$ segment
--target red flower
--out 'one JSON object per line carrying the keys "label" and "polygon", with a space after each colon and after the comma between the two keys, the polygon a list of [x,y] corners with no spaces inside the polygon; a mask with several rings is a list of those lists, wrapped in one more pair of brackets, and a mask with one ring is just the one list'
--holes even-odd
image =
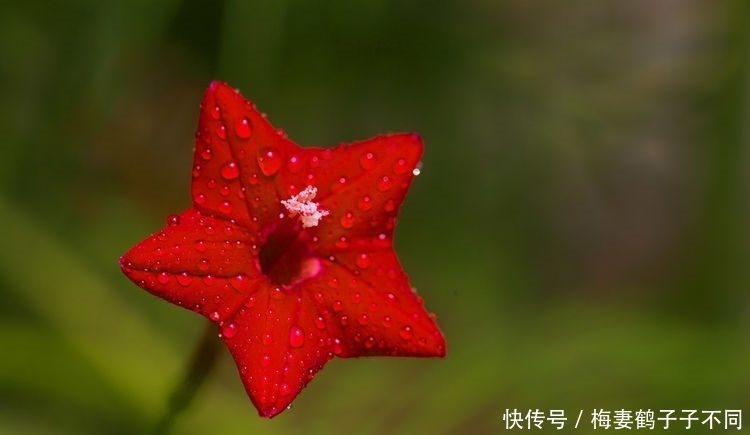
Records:
{"label": "red flower", "polygon": [[397,213],[415,173],[422,151],[422,142],[416,134],[392,134],[330,149],[299,147],[272,126],[252,104],[224,83],[212,82],[203,100],[196,137],[192,175],[193,206],[179,215],[169,215],[166,227],[130,249],[120,260],[123,271],[133,282],[155,295],[200,314],[215,322],[237,365],[246,390],[261,416],[271,417],[284,410],[324,364],[334,357],[386,356],[445,356],[445,341],[432,316],[424,310],[422,299],[415,294],[391,246]]}

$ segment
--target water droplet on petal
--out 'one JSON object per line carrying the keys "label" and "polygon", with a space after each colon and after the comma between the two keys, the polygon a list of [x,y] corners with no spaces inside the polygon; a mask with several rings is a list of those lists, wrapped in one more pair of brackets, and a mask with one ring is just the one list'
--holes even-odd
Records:
{"label": "water droplet on petal", "polygon": [[365,253],[362,253],[357,256],[355,261],[358,267],[362,268],[363,269],[368,268],[371,262],[369,255]]}
{"label": "water droplet on petal", "polygon": [[[282,396],[286,396],[292,393],[292,390],[290,386],[286,383],[282,383],[280,387],[280,393]],[[288,410],[291,405],[290,405],[287,408]]]}
{"label": "water droplet on petal", "polygon": [[271,176],[275,174],[280,168],[282,161],[278,151],[274,148],[270,147],[260,149],[258,152],[257,159],[260,168],[264,175]]}
{"label": "water droplet on petal", "polygon": [[361,314],[358,319],[358,323],[363,326],[367,325],[369,322],[369,317],[365,314]]}
{"label": "water droplet on petal", "polygon": [[222,139],[226,139],[226,127],[223,125],[219,125],[216,130],[216,133],[218,137]]}
{"label": "water droplet on petal", "polygon": [[254,307],[256,303],[256,298],[254,295],[250,295],[245,302],[245,307],[250,308]]}
{"label": "water droplet on petal", "polygon": [[239,177],[239,168],[236,162],[232,161],[224,164],[221,169],[221,176],[226,180],[233,180]]}
{"label": "water droplet on petal", "polygon": [[170,214],[169,216],[168,214],[166,221],[168,226],[175,226],[179,225],[180,221],[180,216],[175,214]]}
{"label": "water droplet on petal", "polygon": [[352,295],[352,302],[357,303],[359,303],[361,300],[361,293],[357,292],[354,292]]}
{"label": "water droplet on petal", "polygon": [[220,318],[220,314],[216,311],[214,311],[209,314],[209,319],[213,321],[218,321]]}
{"label": "water droplet on petal", "polygon": [[328,286],[332,288],[337,288],[338,286],[338,279],[334,277],[331,277],[328,282]]}
{"label": "water droplet on petal", "polygon": [[237,332],[237,328],[235,324],[234,323],[230,323],[221,327],[221,334],[223,338],[230,339],[235,336]]}
{"label": "water droplet on petal", "polygon": [[196,205],[202,205],[206,202],[206,198],[204,194],[200,193],[194,195],[194,201]]}
{"label": "water droplet on petal", "polygon": [[201,152],[200,154],[202,159],[206,160],[206,161],[210,160],[212,156],[212,152],[210,148],[204,148]]}
{"label": "water droplet on petal", "polygon": [[166,284],[169,282],[170,278],[169,274],[165,273],[167,272],[162,272],[157,275],[157,281],[161,284]]}
{"label": "water droplet on petal", "polygon": [[394,163],[393,168],[394,173],[399,174],[403,174],[409,171],[409,169],[410,169],[406,160],[402,158],[400,158]]}
{"label": "water droplet on petal", "polygon": [[392,325],[392,320],[390,316],[385,316],[382,321],[382,325],[387,328],[391,327]]}
{"label": "water droplet on petal", "polygon": [[196,240],[195,243],[195,250],[199,252],[206,252],[206,251],[207,245],[206,247],[206,242],[202,240]]}
{"label": "water droplet on petal", "polygon": [[249,279],[245,274],[239,274],[229,278],[230,285],[240,292],[244,292],[247,288]]}
{"label": "water droplet on petal", "polygon": [[177,275],[177,281],[180,285],[184,286],[188,286],[192,283],[192,278],[187,272],[183,272],[183,273]]}
{"label": "water droplet on petal", "polygon": [[377,185],[378,190],[382,192],[389,190],[393,185],[392,179],[391,178],[387,176],[383,176],[378,180]]}
{"label": "water droplet on petal", "polygon": [[372,208],[372,200],[370,196],[364,196],[359,200],[358,205],[359,209],[363,211],[366,211]]}
{"label": "water droplet on petal", "polygon": [[305,339],[304,332],[300,327],[296,326],[292,326],[290,330],[290,338],[289,338],[291,346],[296,348],[303,347]]}
{"label": "water droplet on petal", "polygon": [[199,270],[203,271],[204,272],[208,270],[209,268],[209,261],[206,259],[201,259],[199,262],[198,266]]}
{"label": "water droplet on petal", "polygon": [[230,214],[232,211],[232,205],[229,201],[225,201],[218,205],[218,207],[219,211],[225,214]]}
{"label": "water droplet on petal", "polygon": [[301,162],[299,157],[295,155],[290,157],[287,163],[287,167],[290,172],[295,173],[299,172],[301,168]]}
{"label": "water droplet on petal", "polygon": [[318,329],[325,329],[326,327],[325,319],[321,316],[317,316],[315,320],[315,324]]}
{"label": "water droplet on petal", "polygon": [[339,320],[340,320],[340,322],[341,326],[345,327],[348,325],[348,321],[349,319],[347,315],[342,315]]}
{"label": "water droplet on petal", "polygon": [[395,208],[395,201],[392,199],[388,199],[390,200],[387,200],[384,206],[384,208],[386,212],[390,212],[394,210]]}
{"label": "water droplet on petal", "polygon": [[333,302],[333,309],[335,312],[339,312],[342,311],[343,307],[343,305],[342,301],[338,300],[337,300]]}
{"label": "water droplet on petal", "polygon": [[213,106],[210,111],[211,116],[213,119],[218,120],[220,117],[220,112],[221,110],[219,106]]}
{"label": "water droplet on petal", "polygon": [[360,163],[363,169],[368,170],[368,171],[373,169],[377,164],[377,162],[373,153],[371,152],[366,152],[360,156]]}
{"label": "water droplet on petal", "polygon": [[347,212],[344,216],[341,217],[340,222],[342,227],[346,229],[352,228],[354,224],[354,218],[352,213],[351,212]]}
{"label": "water droplet on petal", "polygon": [[270,363],[270,357],[267,353],[266,355],[263,355],[261,359],[261,365],[264,366],[268,366]]}
{"label": "water droplet on petal", "polygon": [[235,128],[235,132],[237,136],[243,139],[249,138],[252,133],[252,129],[250,123],[248,119],[244,117],[236,121]]}
{"label": "water droplet on petal", "polygon": [[411,340],[413,337],[413,331],[411,327],[412,326],[407,325],[403,326],[399,332],[400,337],[404,340]]}
{"label": "water droplet on petal", "polygon": [[334,354],[336,355],[340,355],[344,353],[344,348],[342,344],[340,339],[336,338],[335,340],[334,338]]}
{"label": "water droplet on petal", "polygon": [[281,287],[276,287],[271,291],[270,295],[271,299],[278,300],[282,300],[286,298],[286,294],[282,289]]}

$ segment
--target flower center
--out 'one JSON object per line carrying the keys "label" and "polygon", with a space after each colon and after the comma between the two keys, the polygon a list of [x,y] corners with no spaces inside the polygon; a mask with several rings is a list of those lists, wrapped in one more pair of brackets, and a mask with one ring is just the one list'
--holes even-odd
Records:
{"label": "flower center", "polygon": [[261,247],[259,254],[261,270],[274,284],[281,285],[290,285],[294,283],[300,272],[304,251],[300,243],[295,243],[297,232],[288,225],[282,224],[270,234],[264,246]]}
{"label": "flower center", "polygon": [[271,231],[265,244],[261,247],[259,255],[261,271],[276,285],[291,286],[317,274],[322,267],[319,260],[311,256],[307,247],[298,237],[301,229],[317,226],[320,220],[330,213],[326,210],[320,209],[318,203],[312,201],[316,195],[317,189],[312,186],[307,186],[303,191],[287,200],[280,201],[288,209],[290,220],[282,217],[276,228]]}

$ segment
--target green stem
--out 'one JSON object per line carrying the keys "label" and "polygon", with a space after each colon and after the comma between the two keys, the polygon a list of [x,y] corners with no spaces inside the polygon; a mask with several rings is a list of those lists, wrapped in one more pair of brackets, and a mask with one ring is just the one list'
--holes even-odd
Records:
{"label": "green stem", "polygon": [[167,409],[155,426],[153,435],[167,435],[172,427],[177,416],[189,406],[198,390],[215,366],[220,354],[221,340],[217,339],[216,327],[212,324],[208,324],[192,355],[181,382],[177,384],[168,400]]}

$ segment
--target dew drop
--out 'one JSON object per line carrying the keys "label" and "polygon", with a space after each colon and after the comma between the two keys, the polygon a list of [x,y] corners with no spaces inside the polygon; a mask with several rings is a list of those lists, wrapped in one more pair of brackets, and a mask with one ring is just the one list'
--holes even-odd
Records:
{"label": "dew drop", "polygon": [[200,193],[194,195],[194,201],[196,205],[201,205],[205,204],[206,200],[206,198],[204,194]]}
{"label": "dew drop", "polygon": [[239,138],[246,139],[250,137],[252,133],[252,129],[249,120],[244,117],[236,121],[235,128],[235,132]]}
{"label": "dew drop", "polygon": [[368,254],[364,253],[362,253],[357,256],[355,261],[357,266],[363,269],[367,268],[371,264],[371,260]]}
{"label": "dew drop", "polygon": [[270,147],[260,149],[258,152],[257,159],[260,168],[264,175],[271,176],[275,174],[280,168],[282,161],[278,151],[274,148]]}
{"label": "dew drop", "polygon": [[404,340],[411,340],[413,337],[413,331],[411,327],[412,326],[407,325],[403,326],[399,332],[400,337]]}
{"label": "dew drop", "polygon": [[237,328],[235,324],[234,323],[230,323],[221,327],[221,334],[223,338],[229,339],[233,338],[236,334],[237,332]]}
{"label": "dew drop", "polygon": [[236,162],[232,161],[224,164],[221,169],[221,176],[226,180],[230,181],[235,179],[239,177],[239,168]]}
{"label": "dew drop", "polygon": [[352,295],[352,302],[355,303],[359,303],[361,300],[361,293],[357,292],[354,292]]}
{"label": "dew drop", "polygon": [[358,323],[363,326],[369,324],[369,317],[365,314],[363,314],[358,317]]}
{"label": "dew drop", "polygon": [[267,353],[266,355],[263,355],[261,359],[261,365],[264,366],[268,366],[270,363],[270,357]]}
{"label": "dew drop", "polygon": [[303,347],[305,339],[304,332],[300,327],[296,326],[292,326],[290,330],[290,335],[289,340],[291,346],[296,348]]}
{"label": "dew drop", "polygon": [[271,299],[278,300],[282,300],[286,298],[286,293],[280,288],[282,287],[276,287],[271,291],[270,295]]}
{"label": "dew drop", "polygon": [[245,291],[247,288],[249,280],[245,274],[238,274],[228,279],[232,287],[241,292]]}
{"label": "dew drop", "polygon": [[340,222],[342,227],[346,229],[352,228],[354,224],[354,218],[352,213],[351,212],[347,212],[346,214],[341,217]]}
{"label": "dew drop", "polygon": [[338,279],[335,277],[331,277],[328,282],[328,286],[332,288],[337,288],[338,286]]}
{"label": "dew drop", "polygon": [[180,221],[180,216],[175,214],[171,214],[167,216],[166,222],[168,226],[175,226],[179,225]]}
{"label": "dew drop", "polygon": [[217,120],[220,118],[220,114],[221,110],[219,106],[213,106],[210,111],[211,117],[216,120]]}
{"label": "dew drop", "polygon": [[212,152],[210,148],[204,148],[200,153],[201,158],[206,161],[210,160],[212,156]]}
{"label": "dew drop", "polygon": [[210,286],[214,284],[215,282],[215,277],[212,275],[209,274],[202,277],[202,279],[203,283],[207,286]]}
{"label": "dew drop", "polygon": [[223,125],[219,125],[216,130],[216,133],[218,137],[222,139],[226,139],[226,127]]}
{"label": "dew drop", "polygon": [[253,295],[252,295],[248,297],[244,304],[246,306],[244,307],[250,308],[254,307],[256,303],[256,297]]}
{"label": "dew drop", "polygon": [[341,190],[346,186],[347,182],[347,178],[345,177],[340,177],[332,183],[331,187],[331,191],[335,193],[340,191]]}
{"label": "dew drop", "polygon": [[213,321],[218,321],[220,318],[220,314],[216,311],[214,311],[209,314],[209,319]]}
{"label": "dew drop", "polygon": [[220,203],[218,207],[219,211],[225,214],[230,214],[232,211],[232,205],[229,201],[225,201],[221,203]]}
{"label": "dew drop", "polygon": [[192,277],[186,272],[177,275],[176,279],[179,284],[186,287],[190,285],[192,281]]}
{"label": "dew drop", "polygon": [[382,325],[387,328],[390,328],[392,325],[392,320],[390,316],[385,316],[382,321]]}
{"label": "dew drop", "polygon": [[358,205],[359,209],[363,211],[366,211],[372,208],[372,200],[370,196],[364,196],[359,200]]}
{"label": "dew drop", "polygon": [[317,292],[314,296],[315,300],[319,303],[323,303],[324,299],[324,296],[322,292]]}
{"label": "dew drop", "polygon": [[405,159],[401,158],[394,163],[393,168],[394,173],[399,174],[403,174],[409,171],[409,167],[407,162]]}
{"label": "dew drop", "polygon": [[[280,387],[280,393],[282,396],[286,396],[292,393],[292,390],[290,386],[286,383],[282,383]],[[287,408],[288,410],[291,405],[290,405]]]}
{"label": "dew drop", "polygon": [[165,273],[167,272],[162,272],[157,275],[157,281],[161,284],[166,284],[169,282],[170,278],[169,274]]}
{"label": "dew drop", "polygon": [[321,316],[317,316],[314,322],[317,328],[322,330],[326,328],[326,326],[325,319]]}
{"label": "dew drop", "polygon": [[290,157],[287,163],[287,168],[290,172],[295,173],[299,172],[301,168],[301,162],[299,157],[295,155]]}
{"label": "dew drop", "polygon": [[339,320],[340,320],[340,322],[341,326],[346,327],[348,324],[349,319],[347,315],[342,315]]}
{"label": "dew drop", "polygon": [[390,212],[394,210],[395,208],[395,201],[392,199],[388,199],[390,200],[387,200],[384,206],[384,208],[386,212]]}
{"label": "dew drop", "polygon": [[344,347],[340,339],[336,338],[335,340],[334,338],[334,345],[333,350],[335,355],[342,355],[344,352]]}
{"label": "dew drop", "polygon": [[337,300],[333,302],[333,308],[334,312],[338,312],[342,311],[343,307],[343,305],[342,301],[338,300]]}
{"label": "dew drop", "polygon": [[389,190],[393,185],[391,178],[387,176],[383,176],[378,180],[377,185],[378,190],[382,192]]}
{"label": "dew drop", "polygon": [[201,259],[199,262],[198,267],[200,271],[204,272],[208,270],[209,268],[209,261],[206,259]]}
{"label": "dew drop", "polygon": [[365,152],[360,157],[360,164],[362,168],[369,171],[373,169],[377,164],[374,154],[371,152]]}

